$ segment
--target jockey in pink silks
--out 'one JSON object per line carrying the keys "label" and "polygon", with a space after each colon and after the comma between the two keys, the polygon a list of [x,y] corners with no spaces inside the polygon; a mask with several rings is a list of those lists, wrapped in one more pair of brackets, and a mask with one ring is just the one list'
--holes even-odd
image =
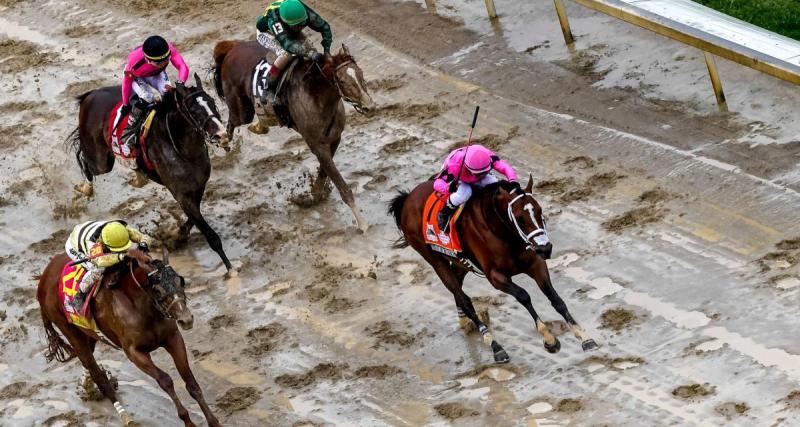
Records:
{"label": "jockey in pink silks", "polygon": [[153,104],[161,102],[163,95],[173,87],[165,71],[170,62],[179,72],[176,84],[181,85],[189,78],[189,69],[184,60],[175,47],[160,36],[155,35],[147,38],[143,44],[135,49],[129,54],[122,80],[122,105],[115,121],[115,129],[123,115],[130,111],[128,125],[122,135],[120,148],[126,156],[130,155],[130,150],[136,145],[136,137],[144,111]]}
{"label": "jockey in pink silks", "polygon": [[466,202],[472,196],[472,187],[482,188],[499,180],[490,173],[493,169],[503,174],[511,182],[517,182],[517,175],[514,169],[505,161],[501,159],[492,151],[481,145],[471,145],[466,147],[459,148],[451,152],[445,160],[441,171],[434,183],[433,188],[438,193],[449,195],[446,203],[437,216],[439,230],[444,231],[452,215],[458,207]]}

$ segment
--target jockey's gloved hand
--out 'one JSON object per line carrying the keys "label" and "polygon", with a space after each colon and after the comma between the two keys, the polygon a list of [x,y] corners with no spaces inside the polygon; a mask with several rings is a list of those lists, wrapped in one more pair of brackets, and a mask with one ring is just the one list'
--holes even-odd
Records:
{"label": "jockey's gloved hand", "polygon": [[149,252],[149,246],[147,242],[139,242],[138,245],[138,249],[145,252]]}
{"label": "jockey's gloved hand", "polygon": [[324,55],[318,52],[314,51],[315,52],[311,52],[309,56],[311,60],[319,65],[322,65],[324,61]]}
{"label": "jockey's gloved hand", "polygon": [[449,184],[448,191],[450,193],[455,193],[457,190],[459,182],[455,180]]}

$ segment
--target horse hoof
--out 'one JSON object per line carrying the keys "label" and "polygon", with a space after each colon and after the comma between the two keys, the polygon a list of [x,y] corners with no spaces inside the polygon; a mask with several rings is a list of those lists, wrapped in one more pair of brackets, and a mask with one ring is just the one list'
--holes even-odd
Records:
{"label": "horse hoof", "polygon": [[560,350],[561,346],[560,342],[557,337],[554,337],[555,341],[552,345],[548,345],[545,341],[544,346],[546,350],[546,351],[552,354],[558,353]]}
{"label": "horse hoof", "polygon": [[87,182],[83,182],[85,183],[77,184],[75,185],[74,190],[79,193],[87,197],[87,198],[91,198],[93,195],[93,185]]}
{"label": "horse hoof", "polygon": [[269,131],[269,127],[262,126],[259,123],[248,126],[248,129],[251,133],[259,135],[267,134]]}
{"label": "horse hoof", "polygon": [[583,351],[589,351],[594,350],[599,348],[599,345],[592,339],[588,339],[582,342],[582,347]]}
{"label": "horse hoof", "polygon": [[510,358],[507,353],[504,349],[501,349],[501,350],[494,352],[494,360],[496,364],[504,364],[509,362]]}

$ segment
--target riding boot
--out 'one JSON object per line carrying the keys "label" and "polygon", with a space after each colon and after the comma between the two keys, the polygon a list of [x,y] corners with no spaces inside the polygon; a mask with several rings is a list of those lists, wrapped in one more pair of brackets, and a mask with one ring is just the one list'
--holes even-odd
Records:
{"label": "riding boot", "polygon": [[266,88],[262,93],[260,98],[260,102],[264,108],[270,107],[274,104],[276,97],[275,89],[278,83],[279,77],[278,73],[269,72],[267,77]]}
{"label": "riding boot", "polygon": [[437,216],[437,219],[439,230],[443,232],[447,231],[450,220],[456,209],[456,206],[452,205],[449,198],[445,205],[439,212]]}
{"label": "riding boot", "polygon": [[136,106],[132,106],[127,125],[122,134],[120,142],[121,146],[120,147],[121,151],[127,156],[135,149],[141,121],[144,115],[144,110]]}

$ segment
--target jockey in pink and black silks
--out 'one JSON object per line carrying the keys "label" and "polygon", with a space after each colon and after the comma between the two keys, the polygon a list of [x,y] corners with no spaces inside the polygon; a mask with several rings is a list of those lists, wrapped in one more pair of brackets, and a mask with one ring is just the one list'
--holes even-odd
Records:
{"label": "jockey in pink and black silks", "polygon": [[517,182],[517,175],[514,169],[505,161],[501,159],[492,151],[481,145],[471,145],[466,147],[459,148],[451,152],[445,160],[442,169],[434,183],[434,191],[448,196],[446,204],[439,213],[437,220],[440,230],[445,230],[452,215],[458,207],[466,202],[472,196],[472,187],[482,188],[499,180],[489,172],[495,170],[501,173],[511,182]]}
{"label": "jockey in pink and black silks", "polygon": [[122,98],[123,106],[119,118],[129,111],[130,115],[127,127],[123,133],[121,148],[124,154],[129,155],[131,147],[135,146],[137,129],[140,124],[144,111],[151,105],[160,102],[165,93],[173,87],[167,74],[166,69],[170,63],[178,70],[178,78],[176,84],[181,85],[189,78],[189,69],[181,55],[173,45],[160,36],[155,35],[147,38],[144,43],[136,48],[129,54],[122,78]]}

